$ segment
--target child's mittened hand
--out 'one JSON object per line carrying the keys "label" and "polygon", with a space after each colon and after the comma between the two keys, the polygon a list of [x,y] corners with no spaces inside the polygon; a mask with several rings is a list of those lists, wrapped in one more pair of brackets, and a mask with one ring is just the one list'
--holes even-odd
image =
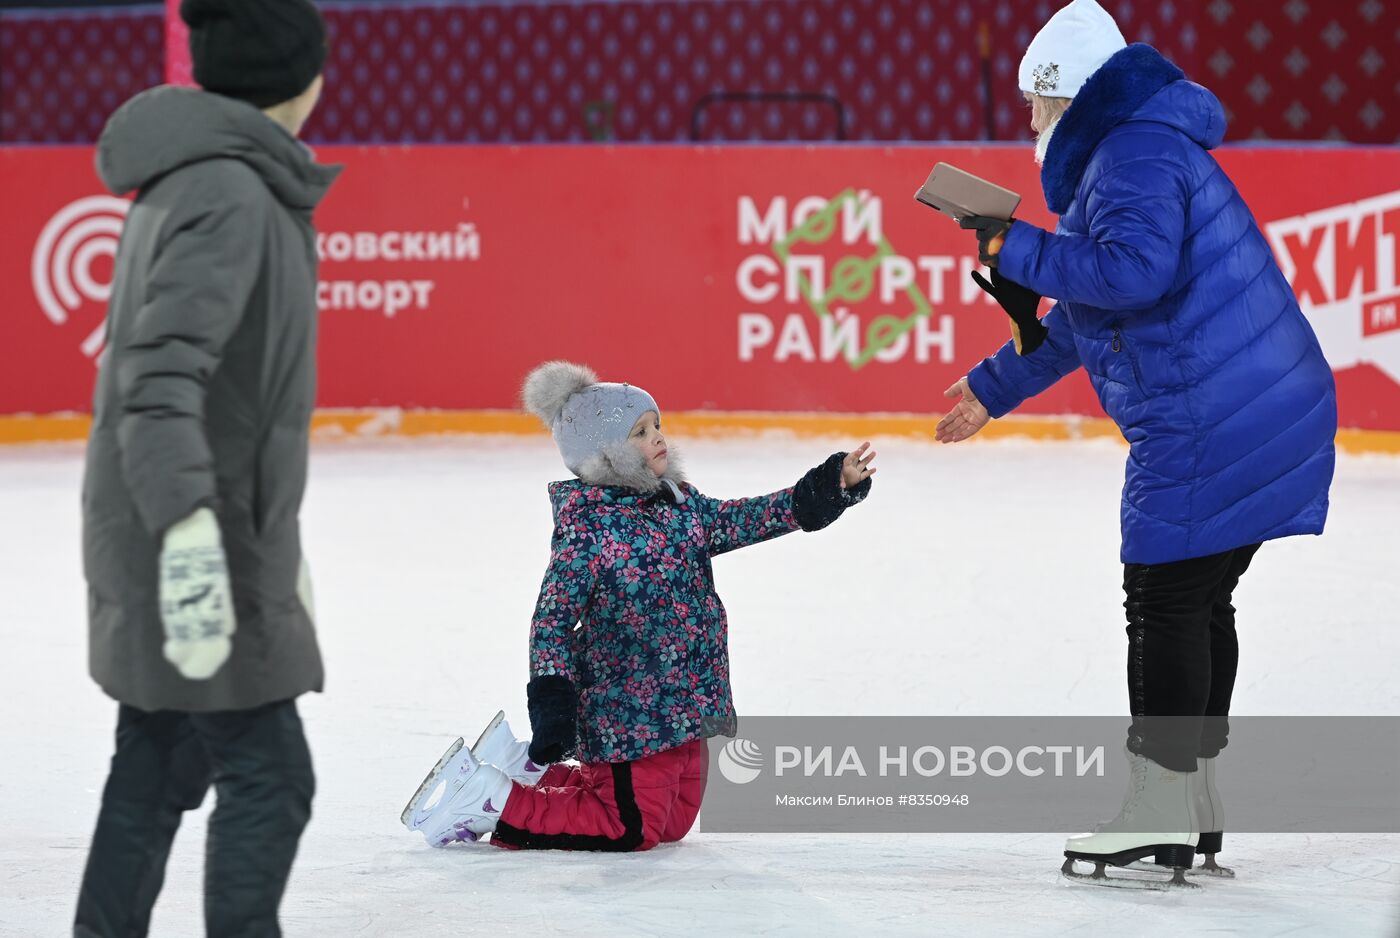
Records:
{"label": "child's mittened hand", "polygon": [[[821,464],[805,473],[793,488],[792,509],[794,519],[802,530],[810,532],[821,530],[839,518],[845,509],[864,500],[873,484],[870,477],[875,470],[868,465],[875,453],[865,456],[868,443],[853,455],[842,452],[833,453]],[[855,479],[854,484],[848,484],[848,479]]]}
{"label": "child's mittened hand", "polygon": [[871,443],[865,442],[855,451],[847,454],[842,464],[841,485],[842,489],[851,489],[872,476],[877,471],[873,466],[873,460],[877,454],[872,450],[868,451]]}
{"label": "child's mittened hand", "polygon": [[532,732],[532,738],[528,753],[530,759],[541,766],[559,762],[571,755],[576,749],[578,697],[572,681],[559,675],[550,674],[532,677],[527,686],[527,699]]}

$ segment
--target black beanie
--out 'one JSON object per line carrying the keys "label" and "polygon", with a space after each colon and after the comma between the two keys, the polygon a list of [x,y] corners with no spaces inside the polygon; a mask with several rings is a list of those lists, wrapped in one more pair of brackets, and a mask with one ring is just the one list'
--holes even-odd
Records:
{"label": "black beanie", "polygon": [[248,102],[261,109],[290,100],[305,91],[322,71],[326,55],[325,25],[311,0],[181,0],[180,15],[189,28],[189,41],[195,81],[205,90]]}

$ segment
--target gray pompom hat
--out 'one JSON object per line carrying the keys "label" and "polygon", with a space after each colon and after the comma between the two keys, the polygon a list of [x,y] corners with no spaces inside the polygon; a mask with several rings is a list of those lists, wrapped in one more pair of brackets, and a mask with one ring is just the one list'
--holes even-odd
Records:
{"label": "gray pompom hat", "polygon": [[627,440],[638,418],[650,410],[661,416],[660,408],[648,392],[631,384],[598,382],[596,373],[586,366],[564,361],[550,361],[534,368],[526,378],[521,396],[526,409],[537,416],[550,429],[567,468],[585,483],[604,485],[619,485],[644,491],[654,491],[666,481],[680,482],[679,470],[667,473],[668,480],[658,479],[646,465],[642,456]]}

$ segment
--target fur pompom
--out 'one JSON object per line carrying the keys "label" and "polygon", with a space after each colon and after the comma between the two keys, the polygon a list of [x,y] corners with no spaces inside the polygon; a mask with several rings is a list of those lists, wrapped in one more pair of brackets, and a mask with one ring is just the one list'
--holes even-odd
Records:
{"label": "fur pompom", "polygon": [[564,361],[549,361],[533,369],[526,378],[522,390],[522,399],[525,409],[540,418],[547,428],[551,428],[560,416],[569,397],[598,381],[596,373],[586,366]]}

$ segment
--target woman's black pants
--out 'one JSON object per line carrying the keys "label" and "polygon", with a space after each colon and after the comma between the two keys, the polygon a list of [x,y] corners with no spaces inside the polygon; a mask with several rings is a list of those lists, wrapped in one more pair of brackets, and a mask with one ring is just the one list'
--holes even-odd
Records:
{"label": "woman's black pants", "polygon": [[1232,593],[1260,545],[1255,544],[1208,556],[1163,564],[1124,564],[1124,584],[1128,639],[1127,678],[1133,720],[1127,743],[1129,749],[1175,771],[1195,771],[1197,757],[1215,757],[1228,742],[1228,716],[1239,656]]}

